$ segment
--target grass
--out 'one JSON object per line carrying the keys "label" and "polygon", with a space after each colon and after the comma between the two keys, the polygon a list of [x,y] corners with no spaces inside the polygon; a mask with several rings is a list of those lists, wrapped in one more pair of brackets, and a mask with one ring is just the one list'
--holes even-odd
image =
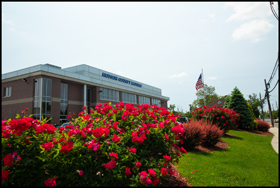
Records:
{"label": "grass", "polygon": [[279,171],[278,166],[279,162],[278,159],[279,155],[274,150],[271,144],[272,136],[267,136],[251,133],[231,130],[227,133],[236,136],[240,138],[222,138],[223,141],[227,142],[230,148],[219,151],[214,151],[213,153],[197,152],[189,152],[180,158],[178,171],[182,176],[186,177],[188,182],[193,186],[275,186],[279,187]]}

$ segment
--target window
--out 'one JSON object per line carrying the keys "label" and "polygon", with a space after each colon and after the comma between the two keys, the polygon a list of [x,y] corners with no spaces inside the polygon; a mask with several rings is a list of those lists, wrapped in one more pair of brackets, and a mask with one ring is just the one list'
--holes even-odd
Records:
{"label": "window", "polygon": [[[52,100],[52,81],[51,79],[43,78],[39,78],[34,80],[34,89],[33,114],[34,119],[42,119],[46,118],[50,119],[51,118]],[[48,121],[48,123],[51,123],[51,121]]]}
{"label": "window", "polygon": [[150,106],[150,98],[149,97],[139,96],[139,104],[149,104]]}
{"label": "window", "polygon": [[127,103],[132,103],[137,104],[137,96],[134,94],[133,94],[122,92],[122,102]]}
{"label": "window", "polygon": [[61,124],[67,121],[68,109],[68,84],[65,84],[61,83],[61,87],[60,102],[60,124]]}
{"label": "window", "polygon": [[87,102],[86,100],[87,111],[89,114],[90,110],[90,89],[87,89],[87,93],[86,98]]}
{"label": "window", "polygon": [[11,95],[11,87],[4,87],[4,97],[10,97]]}
{"label": "window", "polygon": [[115,101],[119,102],[119,91],[117,91],[109,89],[104,88],[100,88],[100,99],[103,100]]}
{"label": "window", "polygon": [[153,99],[152,97],[152,104],[156,104],[155,105],[160,107],[161,105],[161,101],[157,99]]}

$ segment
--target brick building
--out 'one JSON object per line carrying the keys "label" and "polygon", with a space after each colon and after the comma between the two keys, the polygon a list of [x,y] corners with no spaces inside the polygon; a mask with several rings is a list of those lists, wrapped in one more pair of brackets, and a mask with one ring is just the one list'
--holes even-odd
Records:
{"label": "brick building", "polygon": [[206,107],[208,108],[212,107],[216,105],[217,108],[223,107],[225,102],[225,99],[217,99],[219,100],[215,100],[207,104]]}
{"label": "brick building", "polygon": [[13,118],[25,108],[29,108],[29,114],[33,114],[33,119],[38,119],[48,117],[52,117],[50,123],[55,124],[60,124],[67,121],[67,115],[71,112],[77,113],[81,111],[83,106],[87,106],[88,109],[93,108],[98,104],[103,104],[110,101],[114,105],[120,102],[138,104],[153,104],[167,108],[167,102],[170,98],[161,95],[161,89],[121,76],[93,67],[84,64],[62,69],[60,67],[48,64],[38,65],[4,74],[2,74],[2,119],[6,118]]}

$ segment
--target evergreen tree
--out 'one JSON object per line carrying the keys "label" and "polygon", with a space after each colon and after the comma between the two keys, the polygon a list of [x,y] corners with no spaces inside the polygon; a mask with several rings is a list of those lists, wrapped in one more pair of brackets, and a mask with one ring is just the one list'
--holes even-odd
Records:
{"label": "evergreen tree", "polygon": [[247,101],[245,99],[242,94],[237,87],[235,87],[231,94],[231,97],[229,103],[229,107],[227,108],[233,109],[235,112],[240,113],[239,127],[240,128],[244,129],[248,129],[253,130],[254,127],[252,114],[251,113],[248,107]]}
{"label": "evergreen tree", "polygon": [[229,108],[229,105],[231,97],[230,95],[227,95],[225,99],[225,102],[223,107],[225,108],[225,107]]}

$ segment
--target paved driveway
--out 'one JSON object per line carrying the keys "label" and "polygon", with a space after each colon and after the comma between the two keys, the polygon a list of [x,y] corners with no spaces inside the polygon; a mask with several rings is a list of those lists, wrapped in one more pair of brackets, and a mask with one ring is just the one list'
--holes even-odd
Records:
{"label": "paved driveway", "polygon": [[[271,123],[271,119],[266,119],[264,120],[272,126]],[[279,129],[279,123],[275,123],[274,121],[274,127],[278,127]]]}

